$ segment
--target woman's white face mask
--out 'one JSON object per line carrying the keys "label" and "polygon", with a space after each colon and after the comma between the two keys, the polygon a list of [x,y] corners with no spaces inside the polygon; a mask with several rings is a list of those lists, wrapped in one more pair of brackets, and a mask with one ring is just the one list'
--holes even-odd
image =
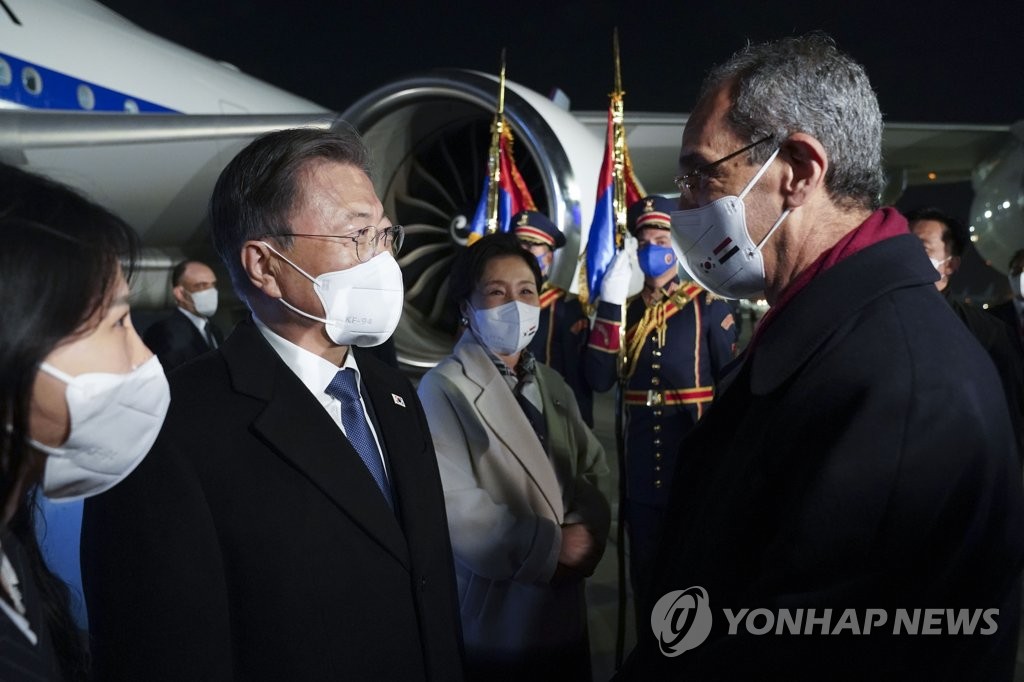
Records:
{"label": "woman's white face mask", "polygon": [[49,446],[31,439],[32,446],[47,455],[43,483],[43,493],[51,499],[68,501],[88,497],[104,492],[129,475],[143,459],[157,438],[170,403],[169,385],[159,360],[154,356],[126,374],[93,372],[71,376],[44,361],[39,370],[66,384],[65,394],[70,421],[70,435],[61,446]]}
{"label": "woman's white face mask", "polygon": [[497,355],[509,356],[521,351],[527,347],[537,332],[540,316],[540,307],[519,301],[511,301],[497,307],[477,310],[467,301],[469,326],[480,342]]}

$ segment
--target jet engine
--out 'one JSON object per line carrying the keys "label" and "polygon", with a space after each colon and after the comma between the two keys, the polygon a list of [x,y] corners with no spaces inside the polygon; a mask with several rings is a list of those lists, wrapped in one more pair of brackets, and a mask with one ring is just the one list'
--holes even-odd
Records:
{"label": "jet engine", "polygon": [[[340,117],[358,129],[373,154],[375,186],[390,218],[406,227],[406,242],[399,259],[405,280],[406,302],[401,325],[394,336],[399,361],[413,368],[429,368],[450,351],[457,325],[456,312],[447,299],[447,274],[455,255],[466,246],[469,224],[482,190],[493,118],[498,99],[498,83],[494,77],[470,71],[444,70],[398,80],[366,95],[346,110]],[[573,115],[537,93],[515,83],[507,82],[504,113],[515,138],[513,155],[539,210],[549,215],[567,237],[567,246],[556,253],[551,280],[566,289],[571,285],[594,206],[597,180],[605,142]]]}

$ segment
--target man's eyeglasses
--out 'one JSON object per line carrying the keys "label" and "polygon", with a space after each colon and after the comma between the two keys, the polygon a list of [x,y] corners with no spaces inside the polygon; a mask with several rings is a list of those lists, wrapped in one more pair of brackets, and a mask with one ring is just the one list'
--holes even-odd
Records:
{"label": "man's eyeglasses", "polygon": [[728,161],[772,139],[774,135],[768,135],[748,145],[713,162],[699,166],[687,173],[675,177],[674,182],[681,194],[690,200],[694,200],[697,194],[705,187],[715,168]]}
{"label": "man's eyeglasses", "polygon": [[279,238],[286,237],[296,237],[332,240],[338,240],[347,247],[356,251],[357,260],[362,263],[367,262],[376,255],[388,250],[393,256],[397,256],[404,242],[405,230],[402,225],[392,225],[387,227],[380,228],[372,226],[367,226],[347,235],[337,235],[290,233],[271,234],[266,236]]}

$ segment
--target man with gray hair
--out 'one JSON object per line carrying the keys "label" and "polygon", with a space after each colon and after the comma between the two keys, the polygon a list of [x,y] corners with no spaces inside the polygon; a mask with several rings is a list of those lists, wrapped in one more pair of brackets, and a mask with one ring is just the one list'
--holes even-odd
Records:
{"label": "man with gray hair", "polygon": [[643,633],[620,679],[954,680],[1012,678],[1019,604],[1018,578],[1024,556],[1024,502],[1009,417],[993,364],[934,289],[937,274],[896,210],[878,207],[882,188],[880,108],[863,69],[822,35],[748,46],[710,73],[683,133],[679,162],[680,209],[672,214],[673,229],[692,277],[715,294],[732,299],[763,295],[772,306],[713,406],[682,444],[648,610],[654,634]]}

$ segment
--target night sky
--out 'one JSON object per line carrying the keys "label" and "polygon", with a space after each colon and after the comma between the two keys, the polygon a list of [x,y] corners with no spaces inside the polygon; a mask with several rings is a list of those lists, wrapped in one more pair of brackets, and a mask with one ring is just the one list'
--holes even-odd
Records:
{"label": "night sky", "polygon": [[[265,0],[102,0],[105,4],[146,29],[211,58],[229,62],[249,74],[338,112],[386,82],[435,68],[459,67],[497,73],[501,47],[507,47],[508,78],[544,94],[561,87],[575,110],[604,110],[613,82],[611,39],[613,27],[619,27],[627,120],[630,111],[689,112],[705,72],[745,44],[818,30],[831,34],[839,46],[864,65],[877,92],[885,120],[912,123],[1010,124],[1024,116],[1024,0],[842,2],[798,0],[775,2],[624,2],[569,0],[509,3],[459,1],[439,3],[386,0],[338,0],[306,4]],[[933,204],[966,221],[973,193],[969,182],[909,188],[897,205],[904,209]],[[986,267],[971,248],[957,277],[966,292],[1006,289],[1005,277]]]}
{"label": "night sky", "polygon": [[388,0],[335,0],[331,2],[286,3],[279,0],[103,0],[105,4],[146,29],[207,56],[232,63],[245,72],[337,111],[387,81],[436,67],[459,67],[496,72],[501,46],[508,47],[508,77],[545,94],[557,85],[569,95],[574,109],[604,109],[612,82],[611,33],[619,27],[627,111],[689,111],[705,71],[744,44],[823,29],[868,69],[887,121],[1008,124],[1024,116],[1024,3],[1019,0],[985,0],[951,3],[871,2],[621,2],[569,0],[512,3],[478,2],[417,3]]}

